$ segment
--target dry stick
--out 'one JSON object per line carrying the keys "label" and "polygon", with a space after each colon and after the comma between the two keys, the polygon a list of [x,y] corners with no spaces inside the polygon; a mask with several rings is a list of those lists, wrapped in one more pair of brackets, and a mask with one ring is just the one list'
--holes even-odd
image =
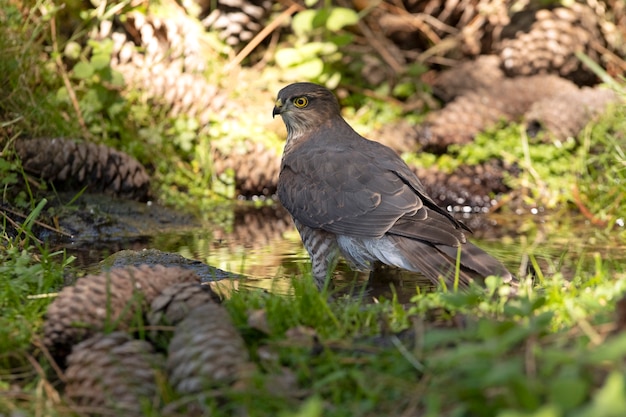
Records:
{"label": "dry stick", "polygon": [[286,19],[296,12],[304,8],[298,4],[294,3],[289,8],[284,11],[275,19],[254,37],[237,55],[232,61],[225,66],[225,71],[228,72],[235,66],[239,65],[258,45]]}
{"label": "dry stick", "polygon": [[359,21],[358,25],[363,34],[370,43],[387,64],[393,69],[396,74],[400,74],[404,72],[404,66],[389,52],[388,48],[383,45],[379,38],[375,36],[369,27],[363,21]]}
{"label": "dry stick", "polygon": [[626,62],[616,54],[611,51],[607,48],[600,44],[596,41],[591,41],[590,44],[593,49],[597,52],[601,54],[609,61],[613,63],[618,67],[624,72],[626,72]]}
{"label": "dry stick", "polygon": [[582,200],[580,194],[579,189],[575,183],[572,187],[572,194],[575,204],[584,217],[588,219],[593,225],[601,227],[605,227],[608,225],[608,221],[600,219],[591,212],[586,206]]}
{"label": "dry stick", "polygon": [[46,376],[45,372],[41,366],[37,361],[31,354],[27,354],[26,356],[29,362],[41,379],[40,381],[41,387],[47,395],[48,399],[52,401],[54,405],[55,404],[60,404],[61,400],[59,393],[52,385],[48,380]]}
{"label": "dry stick", "polygon": [[455,34],[459,32],[459,29],[445,23],[441,19],[442,16],[437,17],[424,13],[410,13],[405,9],[398,6],[387,3],[382,3],[381,6],[391,13],[402,19],[402,21],[410,25],[415,29],[420,31],[434,44],[440,42],[441,38],[434,32],[432,28],[451,34]]}
{"label": "dry stick", "polygon": [[61,382],[66,383],[67,381],[65,375],[63,371],[48,349],[45,345],[39,337],[33,339],[33,345],[41,350],[42,353],[47,360]]}
{"label": "dry stick", "polygon": [[58,43],[56,33],[56,20],[54,16],[50,19],[51,38],[55,54],[55,62],[60,72],[69,97],[76,114],[79,124],[86,138],[91,136],[83,118],[75,92],[72,87],[66,70],[61,59],[61,55],[59,52]]}
{"label": "dry stick", "polygon": [[[71,238],[72,235],[68,233],[50,226],[37,220],[32,221],[39,226],[49,230],[66,237]],[[25,218],[29,216],[20,213],[15,211],[9,208],[4,208],[4,211],[17,216]],[[4,213],[0,213],[3,214],[8,221],[12,223],[14,227],[18,228],[17,224]],[[43,243],[39,239],[35,239],[41,243]]]}
{"label": "dry stick", "polygon": [[[5,213],[0,213],[1,214],[3,215],[5,220],[7,220],[18,232],[20,229],[21,225],[20,225],[13,220]],[[43,244],[43,241],[34,236],[31,237],[36,240],[38,244]],[[10,210],[5,208],[5,211],[9,211]],[[37,223],[37,221],[34,222]]]}

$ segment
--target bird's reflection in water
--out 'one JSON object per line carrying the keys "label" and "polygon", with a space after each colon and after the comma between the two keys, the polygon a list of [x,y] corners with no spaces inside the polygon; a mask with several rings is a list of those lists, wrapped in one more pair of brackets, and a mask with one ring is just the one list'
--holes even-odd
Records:
{"label": "bird's reflection in water", "polygon": [[400,304],[409,304],[412,297],[419,293],[430,292],[437,289],[428,278],[421,274],[385,265],[377,262],[371,272],[359,272],[351,271],[347,265],[339,264],[333,280],[335,297],[342,297],[357,298],[366,303],[377,302],[384,299],[390,300],[395,297]]}

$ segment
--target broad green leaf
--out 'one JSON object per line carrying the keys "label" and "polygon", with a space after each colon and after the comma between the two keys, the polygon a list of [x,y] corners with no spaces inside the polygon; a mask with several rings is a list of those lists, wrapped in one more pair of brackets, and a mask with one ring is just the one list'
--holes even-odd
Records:
{"label": "broad green leaf", "polygon": [[341,80],[341,73],[339,72],[334,72],[333,74],[328,77],[329,78],[325,80],[325,84],[327,88],[331,89],[335,89],[339,84]]}
{"label": "broad green leaf", "polygon": [[343,28],[343,27],[356,24],[360,20],[357,12],[351,9],[341,7],[333,8],[326,22],[326,26],[328,30],[333,31],[337,31]]}
{"label": "broad green leaf", "polygon": [[296,35],[301,36],[311,32],[314,27],[314,20],[317,14],[315,10],[305,10],[298,13],[293,17],[292,22],[292,27]]}
{"label": "broad green leaf", "polygon": [[585,356],[586,361],[593,364],[611,361],[617,361],[626,356],[626,333],[623,332],[614,337],[607,339],[602,345],[595,349]]}
{"label": "broad green leaf", "polygon": [[112,71],[111,74],[111,78],[109,81],[112,86],[120,87],[124,87],[125,83],[125,81],[123,75],[118,71]]}
{"label": "broad green leaf", "polygon": [[79,62],[74,66],[73,70],[75,77],[79,78],[80,79],[86,79],[91,77],[94,73],[94,67],[90,64],[92,63],[83,62]]}
{"label": "broad green leaf", "polygon": [[353,42],[354,38],[354,36],[350,33],[342,32],[344,33],[338,34],[334,34],[330,36],[329,37],[329,41],[333,43],[335,45],[339,47],[347,45]]}
{"label": "broad green leaf", "polygon": [[592,400],[592,404],[580,413],[576,413],[574,417],[621,417],[626,416],[626,388],[623,374],[617,371],[615,371],[609,374],[603,387],[598,390]]}
{"label": "broad green leaf", "polygon": [[296,73],[302,78],[307,79],[313,79],[319,77],[323,73],[324,67],[323,60],[316,58],[305,62],[293,68]]}
{"label": "broad green leaf", "polygon": [[277,65],[282,68],[288,68],[302,62],[303,59],[302,56],[298,50],[294,48],[284,48],[277,51],[275,55],[275,60]]}
{"label": "broad green leaf", "polygon": [[582,403],[587,393],[588,385],[583,379],[574,375],[564,376],[550,380],[549,391],[549,396],[552,402],[567,410],[572,409]]}
{"label": "broad green leaf", "polygon": [[69,95],[67,89],[64,87],[60,87],[57,91],[56,95],[55,97],[57,101],[65,103],[69,102]]}
{"label": "broad green leaf", "polygon": [[279,417],[320,417],[324,415],[324,404],[322,400],[315,396],[307,400],[298,410],[289,412],[282,412]]}
{"label": "broad green leaf", "polygon": [[416,90],[414,82],[403,82],[405,83],[400,83],[396,85],[393,89],[393,93],[394,97],[407,98],[414,94]]}
{"label": "broad green leaf", "polygon": [[559,417],[563,415],[559,408],[551,404],[549,404],[542,407],[535,411],[527,412],[508,410],[500,412],[496,417]]}
{"label": "broad green leaf", "polygon": [[104,54],[95,54],[91,59],[91,63],[92,65],[95,70],[101,70],[110,66],[110,55]]}
{"label": "broad green leaf", "polygon": [[302,60],[319,57],[321,55],[328,55],[333,53],[337,51],[337,47],[335,44],[328,42],[309,42],[298,48],[298,52],[301,56]]}

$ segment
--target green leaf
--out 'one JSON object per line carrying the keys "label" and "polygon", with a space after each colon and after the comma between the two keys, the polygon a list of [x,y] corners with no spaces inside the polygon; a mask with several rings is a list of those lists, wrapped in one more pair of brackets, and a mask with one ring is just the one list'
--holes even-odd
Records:
{"label": "green leaf", "polygon": [[316,58],[305,62],[301,64],[294,67],[293,69],[301,78],[310,79],[314,79],[318,77],[323,73],[324,69],[324,65],[322,59]]}
{"label": "green leaf", "polygon": [[335,72],[326,79],[324,84],[325,84],[327,88],[331,89],[335,89],[339,84],[341,80],[341,73],[339,72]]}
{"label": "green leaf", "polygon": [[294,33],[298,36],[303,36],[309,33],[313,30],[314,26],[314,20],[317,14],[316,10],[305,10],[298,13],[293,17],[292,22],[292,26]]}
{"label": "green leaf", "polygon": [[360,20],[357,12],[351,9],[340,7],[336,7],[338,8],[333,8],[326,22],[326,28],[331,31],[337,31],[343,28],[343,27],[356,24]]}
{"label": "green leaf", "polygon": [[526,413],[521,411],[507,410],[499,413],[496,417],[559,417],[563,415],[557,406],[549,404],[538,409],[538,410]]}
{"label": "green leaf", "polygon": [[64,87],[60,87],[57,91],[55,97],[56,101],[60,103],[68,103],[69,101],[69,95],[67,89]]}
{"label": "green leaf", "polygon": [[110,65],[110,55],[106,54],[99,54],[92,56],[91,61],[92,66],[96,70],[101,70],[109,67]]}
{"label": "green leaf", "polygon": [[585,357],[586,361],[592,364],[600,364],[605,362],[618,361],[626,355],[626,333],[622,332],[616,336],[605,341],[602,345],[590,352]]}
{"label": "green leaf", "polygon": [[576,413],[574,417],[621,417],[626,416],[626,388],[623,374],[617,371],[613,371],[607,378],[604,386],[597,392],[592,400],[592,404],[580,413]]}
{"label": "green leaf", "polygon": [[549,390],[549,396],[552,402],[566,410],[570,410],[582,403],[587,393],[588,385],[584,380],[574,375],[570,375],[568,376],[561,376],[550,381]]}
{"label": "green leaf", "polygon": [[83,62],[79,62],[73,67],[74,76],[80,79],[87,79],[93,76],[94,72],[94,68],[91,63]]}
{"label": "green leaf", "polygon": [[112,71],[111,73],[111,77],[109,81],[112,86],[119,87],[124,87],[125,85],[125,81],[123,75],[118,71]]}
{"label": "green leaf", "polygon": [[309,42],[298,48],[298,52],[302,58],[302,60],[316,58],[322,55],[329,55],[336,52],[338,48],[335,44],[328,42]]}
{"label": "green leaf", "polygon": [[350,33],[342,32],[344,33],[338,34],[334,34],[330,36],[329,37],[329,41],[338,47],[346,46],[347,45],[353,42],[354,38],[354,36]]}
{"label": "green leaf", "polygon": [[414,94],[416,90],[415,88],[415,84],[412,82],[403,82],[405,83],[400,83],[396,85],[393,89],[393,96],[396,97],[403,98],[407,98]]}
{"label": "green leaf", "polygon": [[308,399],[300,408],[300,409],[293,412],[284,412],[279,415],[282,417],[320,417],[324,415],[324,404],[322,400],[315,396]]}
{"label": "green leaf", "polygon": [[277,65],[282,68],[288,68],[296,65],[302,62],[303,60],[302,56],[299,51],[294,48],[285,48],[277,51],[275,55],[275,60]]}

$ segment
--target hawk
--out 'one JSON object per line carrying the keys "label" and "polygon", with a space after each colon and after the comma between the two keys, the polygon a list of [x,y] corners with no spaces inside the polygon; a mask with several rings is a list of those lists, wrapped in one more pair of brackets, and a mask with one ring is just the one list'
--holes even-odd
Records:
{"label": "hawk", "polygon": [[369,270],[377,260],[388,265],[422,273],[437,285],[443,280],[449,287],[457,278],[459,287],[467,287],[472,280],[496,274],[508,282],[514,279],[510,272],[497,260],[467,240],[470,229],[437,204],[427,195],[421,182],[402,159],[390,148],[360,135],[342,118],[338,101],[330,90],[314,83],[301,82],[289,85],[279,91],[272,116],[281,115],[287,130],[287,138],[282,158],[278,186],[278,198],[291,215],[312,261],[312,271],[316,285],[321,289],[333,271],[340,253],[355,269]]}

